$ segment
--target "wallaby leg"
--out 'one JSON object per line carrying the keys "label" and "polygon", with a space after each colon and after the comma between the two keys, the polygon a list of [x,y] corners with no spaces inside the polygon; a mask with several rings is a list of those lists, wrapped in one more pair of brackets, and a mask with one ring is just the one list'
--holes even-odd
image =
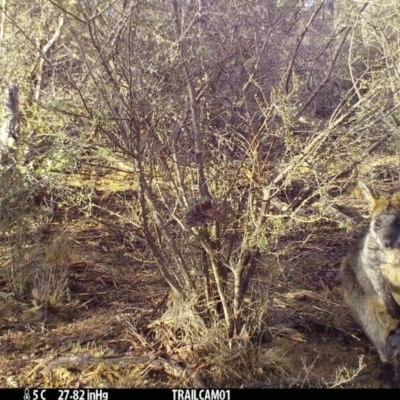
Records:
{"label": "wallaby leg", "polygon": [[398,326],[398,321],[391,318],[386,309],[385,305],[366,295],[361,286],[354,279],[356,278],[352,270],[343,271],[343,292],[345,301],[352,312],[354,317],[370,340],[374,345],[383,364],[379,375],[379,379],[383,387],[392,387],[396,381],[397,359],[397,354],[389,360],[387,346],[388,335]]}
{"label": "wallaby leg", "polygon": [[[365,297],[363,302],[359,301],[357,308],[350,306],[355,318],[359,323],[363,330],[375,347],[382,362],[382,364],[378,379],[384,387],[392,387],[396,381],[397,357],[389,358],[387,350],[387,339],[390,332],[397,323],[388,315],[384,306],[379,304],[374,303]],[[358,300],[362,299],[358,295]]]}

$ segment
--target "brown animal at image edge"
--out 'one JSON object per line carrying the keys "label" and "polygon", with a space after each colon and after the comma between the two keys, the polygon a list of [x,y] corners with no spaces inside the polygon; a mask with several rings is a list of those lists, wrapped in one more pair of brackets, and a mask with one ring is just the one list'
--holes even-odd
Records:
{"label": "brown animal at image edge", "polygon": [[344,300],[350,309],[355,319],[374,345],[382,362],[379,379],[383,387],[393,387],[396,382],[398,362],[397,358],[400,348],[400,331],[399,327],[400,315],[400,191],[389,196],[383,195],[377,195],[361,181],[359,185],[369,203],[371,212],[371,220],[368,228],[342,262],[341,271],[341,276]]}

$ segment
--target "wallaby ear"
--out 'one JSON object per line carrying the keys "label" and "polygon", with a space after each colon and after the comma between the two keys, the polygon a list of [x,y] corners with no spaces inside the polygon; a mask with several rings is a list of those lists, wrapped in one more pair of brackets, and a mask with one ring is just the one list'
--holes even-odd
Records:
{"label": "wallaby ear", "polygon": [[359,180],[358,184],[368,202],[369,202],[370,208],[372,210],[373,210],[376,204],[377,198],[378,200],[379,195],[369,187],[362,182],[360,181]]}

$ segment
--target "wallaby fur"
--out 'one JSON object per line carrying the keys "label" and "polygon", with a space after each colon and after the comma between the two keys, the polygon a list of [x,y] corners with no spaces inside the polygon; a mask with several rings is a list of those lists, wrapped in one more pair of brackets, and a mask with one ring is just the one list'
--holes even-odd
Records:
{"label": "wallaby fur", "polygon": [[[356,320],[374,345],[383,364],[380,373],[379,378],[383,386],[390,387],[394,385],[396,380],[397,360],[397,347],[400,343],[400,329],[397,333],[400,319],[400,191],[390,196],[378,196],[369,188],[360,181],[359,185],[370,205],[371,219],[369,227],[343,261],[341,268],[341,274],[344,299]],[[389,343],[394,344],[396,348],[388,349]]]}
{"label": "wallaby fur", "polygon": [[400,329],[397,329],[394,331],[388,336],[387,341],[387,354],[389,359],[396,357],[399,354],[400,350]]}

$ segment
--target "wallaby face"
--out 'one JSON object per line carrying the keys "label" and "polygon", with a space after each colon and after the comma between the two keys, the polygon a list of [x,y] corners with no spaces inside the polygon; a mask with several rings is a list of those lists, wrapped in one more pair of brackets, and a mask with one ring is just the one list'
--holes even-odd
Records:
{"label": "wallaby face", "polygon": [[397,356],[400,352],[400,329],[397,329],[389,335],[387,339],[387,349],[388,357],[391,359],[397,357]]}
{"label": "wallaby face", "polygon": [[383,386],[390,387],[396,384],[397,368],[397,357],[400,352],[400,228],[400,192],[390,195],[378,195],[360,181],[359,185],[370,206],[371,218],[369,227],[343,261],[341,268],[343,296],[355,319],[374,345],[382,362],[379,378]]}
{"label": "wallaby face", "polygon": [[379,214],[373,217],[370,225],[371,233],[382,247],[389,249],[399,248],[400,240],[400,212],[391,212],[393,213]]}
{"label": "wallaby face", "polygon": [[396,193],[391,196],[384,196],[378,197],[366,186],[360,182],[360,186],[365,196],[369,202],[372,216],[370,227],[370,233],[376,240],[380,247],[389,249],[400,248],[400,193]]}

